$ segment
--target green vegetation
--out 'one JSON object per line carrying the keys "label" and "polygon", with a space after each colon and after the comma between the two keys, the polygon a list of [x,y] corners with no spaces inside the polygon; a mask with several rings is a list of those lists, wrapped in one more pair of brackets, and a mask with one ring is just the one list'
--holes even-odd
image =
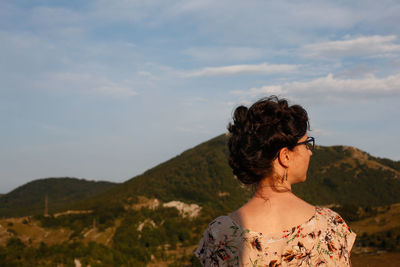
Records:
{"label": "green vegetation", "polygon": [[250,195],[250,191],[241,188],[239,183],[233,176],[232,171],[227,162],[226,156],[228,152],[226,145],[227,139],[224,134],[211,140],[184,152],[180,155],[149,170],[98,196],[97,201],[93,205],[97,206],[100,203],[108,203],[111,201],[116,201],[116,196],[121,201],[126,201],[126,199],[140,195],[150,198],[156,198],[164,202],[178,200],[187,203],[196,203],[202,206],[209,207],[217,213],[226,212],[235,209],[246,201]]}
{"label": "green vegetation", "polygon": [[[189,246],[195,243],[199,240],[202,229],[198,229],[198,221],[182,218],[178,215],[178,211],[174,208],[158,208],[154,210],[144,209],[137,211],[131,211],[125,215],[123,222],[117,230],[114,236],[114,249],[118,250],[127,255],[134,255],[136,259],[144,263],[149,262],[152,255],[162,260],[166,260],[166,250],[176,249],[177,246],[184,247]],[[192,231],[196,229],[199,231]]]}
{"label": "green vegetation", "polygon": [[191,252],[178,256],[170,256],[168,252],[181,248],[189,247],[198,242],[203,231],[204,217],[199,217],[193,220],[180,217],[176,209],[159,207],[153,210],[149,209],[133,210],[126,212],[120,225],[116,230],[111,247],[92,242],[86,245],[78,240],[82,237],[82,231],[91,227],[91,219],[95,214],[77,214],[52,217],[36,216],[35,219],[39,219],[44,228],[55,228],[66,227],[75,231],[71,236],[71,241],[53,245],[47,245],[42,242],[39,247],[28,246],[16,237],[9,238],[5,247],[0,247],[0,266],[54,266],[54,264],[63,264],[67,266],[74,266],[73,260],[78,258],[83,265],[100,266],[145,266],[153,258],[171,262],[171,266],[181,266],[181,261],[197,263]]}
{"label": "green vegetation", "polygon": [[389,230],[371,234],[364,233],[361,235],[357,237],[356,245],[364,247],[368,246],[369,247],[373,247],[377,248],[381,250],[392,251],[398,251],[400,248],[400,227],[398,227]]}
{"label": "green vegetation", "polygon": [[70,239],[79,235],[84,229],[89,227],[93,225],[93,214],[75,214],[73,215],[65,215],[56,217],[52,216],[48,216],[38,215],[34,218],[40,221],[42,227],[47,228],[59,228],[63,227],[73,229],[73,233],[70,237]]}
{"label": "green vegetation", "polygon": [[376,207],[367,206],[363,207],[353,204],[345,204],[345,205],[334,207],[332,207],[332,211],[333,210],[340,214],[346,222],[352,222],[361,220],[366,218],[373,217],[380,213],[387,211],[390,207],[388,206],[383,209],[385,211],[382,211],[382,207],[379,207],[380,210]]}
{"label": "green vegetation", "polygon": [[[318,147],[314,153],[311,160],[306,183],[298,184],[293,187],[293,191],[308,202],[319,205],[332,204],[337,204],[344,205],[351,204],[364,207],[371,206],[382,206],[400,202],[400,185],[399,172],[391,171],[384,168],[388,166],[380,162],[381,167],[366,163],[361,159],[353,157],[351,151],[341,146],[335,146],[331,147]],[[364,153],[373,162],[377,162],[374,157]],[[394,165],[396,162],[391,161]]]}
{"label": "green vegetation", "polygon": [[[149,198],[156,198],[164,202],[178,200],[188,203],[196,203],[203,207],[208,207],[216,213],[227,212],[235,209],[246,201],[251,194],[251,190],[241,187],[233,175],[226,158],[228,152],[226,144],[227,136],[221,135],[184,152],[177,156],[119,185],[103,182],[91,182],[70,178],[37,180],[23,186],[0,198],[0,216],[10,216],[38,214],[43,214],[44,196],[48,191],[49,205],[49,213],[53,213],[58,210],[75,209],[96,209],[103,206],[130,204],[137,202],[137,196],[145,196]],[[340,146],[324,147],[318,146],[312,157],[306,183],[294,185],[293,190],[297,195],[314,204],[321,205],[334,203],[343,205],[348,204],[363,206],[380,206],[400,202],[400,173],[399,169],[400,163],[386,159],[376,158],[363,152],[351,148]],[[366,159],[376,165],[365,163]]]}
{"label": "green vegetation", "polygon": [[67,178],[50,178],[35,180],[17,188],[9,193],[5,195],[0,196],[0,217],[15,217],[31,215],[43,214],[44,210],[45,196],[48,195],[48,201],[49,213],[65,210],[71,208],[70,203],[76,201],[95,196],[117,185],[116,183],[106,182],[98,182],[66,177]]}
{"label": "green vegetation", "polygon": [[[86,245],[81,242],[63,243],[49,246],[42,242],[38,248],[26,246],[19,238],[10,238],[5,246],[0,246],[0,266],[76,266],[74,260],[77,259],[84,266],[100,267],[105,266],[131,266],[144,267],[149,260],[147,251],[144,249],[137,250],[131,249],[124,252],[93,242],[91,242]],[[168,257],[166,253],[162,250],[156,257],[167,259],[171,262],[168,266],[188,266],[197,267],[201,266],[196,258],[190,252],[172,257]]]}
{"label": "green vegetation", "polygon": [[400,171],[400,161],[395,161],[385,158],[375,158],[373,157],[371,158],[382,164],[394,169],[395,170]]}
{"label": "green vegetation", "polygon": [[38,215],[34,216],[34,219],[40,222],[41,226],[45,228],[68,228],[74,231],[70,238],[78,236],[82,233],[83,230],[92,227],[94,222],[96,223],[96,228],[101,231],[105,229],[114,225],[116,219],[124,215],[125,211],[122,206],[115,203],[111,205],[98,207],[89,213],[73,214],[69,214],[61,215],[56,217],[51,215],[49,216]]}
{"label": "green vegetation", "polygon": [[42,242],[38,248],[26,246],[19,238],[10,238],[8,241],[6,246],[0,246],[0,266],[58,266],[62,264],[64,266],[75,266],[74,260],[78,258],[83,266],[145,266],[142,262],[138,261],[133,257],[128,257],[122,254],[118,251],[100,244],[92,242],[86,245],[81,242],[65,243],[49,246]]}
{"label": "green vegetation", "polygon": [[[226,158],[227,152],[227,135],[221,135],[192,149],[186,151],[180,155],[168,161],[157,166],[111,190],[104,193],[101,198],[108,200],[112,199],[116,195],[123,199],[131,196],[142,195],[152,198],[157,198],[163,201],[180,200],[187,203],[197,203],[202,206],[207,206],[219,212],[228,212],[235,209],[246,201],[251,194],[251,190],[240,187],[238,181],[234,178]],[[400,166],[400,162],[376,158],[355,149],[339,146],[325,147],[319,146],[313,154],[306,183],[294,185],[293,190],[297,195],[314,204],[320,205],[331,204],[352,204],[360,206],[380,206],[400,202],[400,172],[396,172],[393,167]],[[365,159],[378,163],[380,167],[366,163]],[[223,192],[230,193],[221,197]]]}
{"label": "green vegetation", "polygon": [[[95,183],[71,178],[37,180],[0,197],[0,215],[5,216],[43,214],[44,194],[48,194],[50,214],[58,211],[75,209],[79,210],[86,209],[87,213],[52,216],[38,215],[31,219],[39,221],[41,226],[48,229],[58,229],[65,228],[73,230],[66,242],[54,245],[42,243],[39,247],[34,247],[18,239],[18,228],[11,224],[7,225],[8,233],[12,236],[4,246],[0,246],[0,265],[21,266],[47,266],[56,263],[74,267],[73,259],[79,259],[83,265],[98,266],[110,265],[127,266],[144,266],[151,261],[157,260],[167,262],[172,266],[198,266],[198,262],[191,252],[209,222],[217,216],[228,213],[242,205],[251,195],[251,190],[241,186],[234,177],[226,159],[227,151],[225,135],[221,135],[183,153],[119,185],[102,182]],[[352,148],[339,146],[316,148],[311,161],[306,183],[295,185],[293,189],[296,194],[313,204],[319,205],[332,204],[340,204],[335,208],[349,223],[366,218],[376,216],[379,211],[372,206],[383,206],[400,202],[400,162],[377,158]],[[358,238],[356,246],[371,246],[381,249],[394,250],[399,248],[400,229],[391,229],[377,233],[364,235]],[[199,204],[202,208],[201,214],[193,219],[181,217],[176,208],[167,208],[160,205],[152,209],[144,206],[140,208],[142,195],[150,200],[156,198],[162,202],[177,200],[190,204]],[[109,245],[84,241],[84,233],[93,227],[94,222],[99,233],[113,227],[115,231]],[[25,220],[23,224],[29,226],[29,220]]]}

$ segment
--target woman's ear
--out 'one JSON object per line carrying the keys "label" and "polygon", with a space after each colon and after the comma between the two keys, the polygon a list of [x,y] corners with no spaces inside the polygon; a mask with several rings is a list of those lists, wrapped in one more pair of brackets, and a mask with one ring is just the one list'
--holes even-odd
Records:
{"label": "woman's ear", "polygon": [[289,149],[286,147],[285,147],[280,150],[280,151],[278,159],[279,163],[285,168],[287,168],[289,167],[290,157],[291,156],[290,153]]}

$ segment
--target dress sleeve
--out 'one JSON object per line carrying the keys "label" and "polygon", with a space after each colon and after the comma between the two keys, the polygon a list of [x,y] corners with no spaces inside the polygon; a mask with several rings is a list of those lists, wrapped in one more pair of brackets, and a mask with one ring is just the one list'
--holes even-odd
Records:
{"label": "dress sleeve", "polygon": [[210,235],[209,231],[209,227],[208,227],[203,234],[203,235],[200,241],[199,242],[198,246],[195,250],[194,252],[195,256],[199,259],[202,266],[208,266],[206,265],[207,261],[207,252],[209,251],[209,247],[213,247],[213,238],[210,238],[209,235]]}
{"label": "dress sleeve", "polygon": [[337,228],[340,238],[341,245],[345,246],[350,255],[350,252],[352,248],[356,238],[356,234],[354,233],[343,219],[339,214],[336,214],[336,221],[338,222],[338,226]]}
{"label": "dress sleeve", "polygon": [[340,215],[334,212],[333,223],[336,227],[337,250],[336,252],[337,260],[342,264],[339,266],[351,266],[350,259],[350,253],[356,238],[356,234],[351,230],[347,224]]}
{"label": "dress sleeve", "polygon": [[346,225],[347,227],[344,231],[346,237],[344,241],[346,243],[349,254],[354,244],[356,238],[356,234]]}
{"label": "dress sleeve", "polygon": [[205,231],[197,247],[194,252],[195,256],[199,258],[201,264],[208,267],[213,266],[230,266],[233,259],[233,253],[232,248],[228,245],[229,241],[221,228],[221,222],[215,219],[208,227]]}
{"label": "dress sleeve", "polygon": [[202,266],[223,266],[220,258],[218,257],[217,252],[217,245],[215,245],[219,242],[215,239],[217,238],[213,232],[212,230],[212,226],[210,224],[207,229],[205,231],[199,243],[197,248],[194,252],[194,253],[199,259]]}

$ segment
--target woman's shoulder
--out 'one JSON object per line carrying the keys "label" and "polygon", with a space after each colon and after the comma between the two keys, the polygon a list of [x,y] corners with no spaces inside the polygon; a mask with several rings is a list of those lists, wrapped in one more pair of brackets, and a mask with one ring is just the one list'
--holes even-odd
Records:
{"label": "woman's shoulder", "polygon": [[356,235],[350,228],[346,221],[342,218],[340,214],[328,208],[324,207],[316,207],[316,218],[317,224],[316,228],[322,230],[327,229],[333,233],[337,233],[340,237],[345,238],[350,248],[353,244],[355,240]]}
{"label": "woman's shoulder", "polygon": [[236,231],[239,227],[232,219],[229,215],[223,215],[216,218],[209,223],[206,229],[206,233],[207,231],[215,237],[219,236],[220,235],[224,235],[228,232]]}
{"label": "woman's shoulder", "polygon": [[[239,228],[229,216],[219,216],[209,223],[194,253],[199,259],[203,266],[226,266],[224,265],[233,266],[238,266],[238,260],[236,253],[241,241]],[[226,264],[228,263],[232,263],[233,260],[236,264]]]}
{"label": "woman's shoulder", "polygon": [[340,215],[340,214],[329,208],[325,207],[316,206],[315,208],[316,212],[316,218],[321,221],[325,221],[328,225],[333,226],[343,225],[347,227],[348,229],[348,226],[344,220]]}

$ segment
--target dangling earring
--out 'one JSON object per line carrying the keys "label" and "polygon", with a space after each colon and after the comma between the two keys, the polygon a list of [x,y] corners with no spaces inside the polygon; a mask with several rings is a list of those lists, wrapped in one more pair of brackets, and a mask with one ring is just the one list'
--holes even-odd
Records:
{"label": "dangling earring", "polygon": [[288,172],[286,168],[285,167],[285,171],[284,174],[281,179],[281,183],[285,183],[283,182],[288,180]]}

